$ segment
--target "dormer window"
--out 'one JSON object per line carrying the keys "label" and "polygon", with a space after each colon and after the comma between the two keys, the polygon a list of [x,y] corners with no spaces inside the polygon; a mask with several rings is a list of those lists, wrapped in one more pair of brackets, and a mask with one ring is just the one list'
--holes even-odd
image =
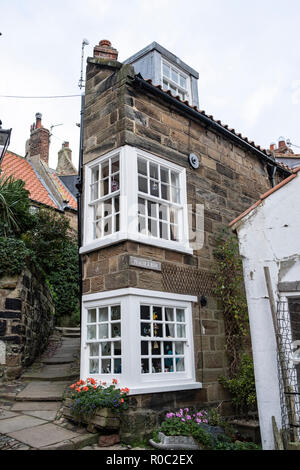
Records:
{"label": "dormer window", "polygon": [[189,77],[181,71],[176,67],[168,62],[162,59],[162,85],[163,89],[168,90],[175,96],[179,96],[181,100],[186,101],[184,100],[189,100],[190,93],[189,92]]}

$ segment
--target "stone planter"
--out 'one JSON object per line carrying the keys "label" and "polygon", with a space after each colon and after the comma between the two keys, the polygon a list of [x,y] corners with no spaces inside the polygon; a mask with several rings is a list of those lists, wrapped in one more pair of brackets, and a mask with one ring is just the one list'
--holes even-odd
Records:
{"label": "stone planter", "polygon": [[[120,417],[115,414],[111,409],[107,408],[103,408],[96,411],[96,413],[92,417],[82,418],[80,421],[88,425],[87,431],[91,432],[97,432],[97,429],[115,430],[119,430],[120,426]],[[69,397],[64,400],[63,414],[67,419],[71,420],[75,419],[71,412],[70,408],[72,404],[72,401]]]}
{"label": "stone planter", "polygon": [[157,443],[151,439],[149,441],[150,445],[155,448],[169,450],[174,450],[178,449],[187,450],[201,450],[200,446],[192,437],[188,436],[167,436],[163,433],[159,431],[158,436],[161,442]]}

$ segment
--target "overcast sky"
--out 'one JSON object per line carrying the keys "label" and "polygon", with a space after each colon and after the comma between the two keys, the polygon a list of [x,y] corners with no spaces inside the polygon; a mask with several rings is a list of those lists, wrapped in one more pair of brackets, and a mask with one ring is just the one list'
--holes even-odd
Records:
{"label": "overcast sky", "polygon": [[[87,38],[91,44],[86,47],[86,56],[92,56],[94,46],[102,39],[109,39],[119,52],[121,62],[155,40],[199,72],[199,98],[200,108],[264,147],[284,136],[300,147],[299,118],[300,96],[299,40],[300,0],[185,0],[84,0],[1,0],[0,42],[0,95],[39,96],[79,94],[78,81],[80,76],[81,44],[83,38]],[[30,126],[35,120],[35,112],[41,112],[43,116],[43,126],[49,129],[51,125],[64,124],[53,128],[50,150],[50,167],[56,168],[58,150],[65,139],[70,142],[74,164],[78,164],[79,129],[76,125],[80,119],[80,97],[60,99],[16,99],[0,97],[0,117],[4,128],[13,127],[10,150],[24,156],[25,142],[29,137]]]}

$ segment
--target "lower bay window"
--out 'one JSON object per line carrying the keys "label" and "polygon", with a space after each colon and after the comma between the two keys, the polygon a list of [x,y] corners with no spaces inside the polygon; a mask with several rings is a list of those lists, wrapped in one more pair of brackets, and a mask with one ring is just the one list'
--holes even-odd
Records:
{"label": "lower bay window", "polygon": [[137,289],[129,288],[115,291],[90,294],[83,296],[82,344],[81,359],[81,378],[91,377],[109,382],[115,377],[120,385],[128,387],[132,393],[149,393],[149,392],[200,388],[201,384],[195,382],[193,336],[192,325],[192,302],[198,301],[196,297]]}

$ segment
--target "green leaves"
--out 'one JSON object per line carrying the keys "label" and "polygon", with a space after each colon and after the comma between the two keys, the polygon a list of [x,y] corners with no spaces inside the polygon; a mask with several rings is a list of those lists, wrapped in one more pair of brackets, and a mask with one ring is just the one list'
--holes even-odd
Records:
{"label": "green leaves", "polygon": [[22,240],[11,237],[0,237],[0,277],[7,275],[17,275],[21,273],[28,263],[32,255],[31,250],[27,248],[25,244]]}

